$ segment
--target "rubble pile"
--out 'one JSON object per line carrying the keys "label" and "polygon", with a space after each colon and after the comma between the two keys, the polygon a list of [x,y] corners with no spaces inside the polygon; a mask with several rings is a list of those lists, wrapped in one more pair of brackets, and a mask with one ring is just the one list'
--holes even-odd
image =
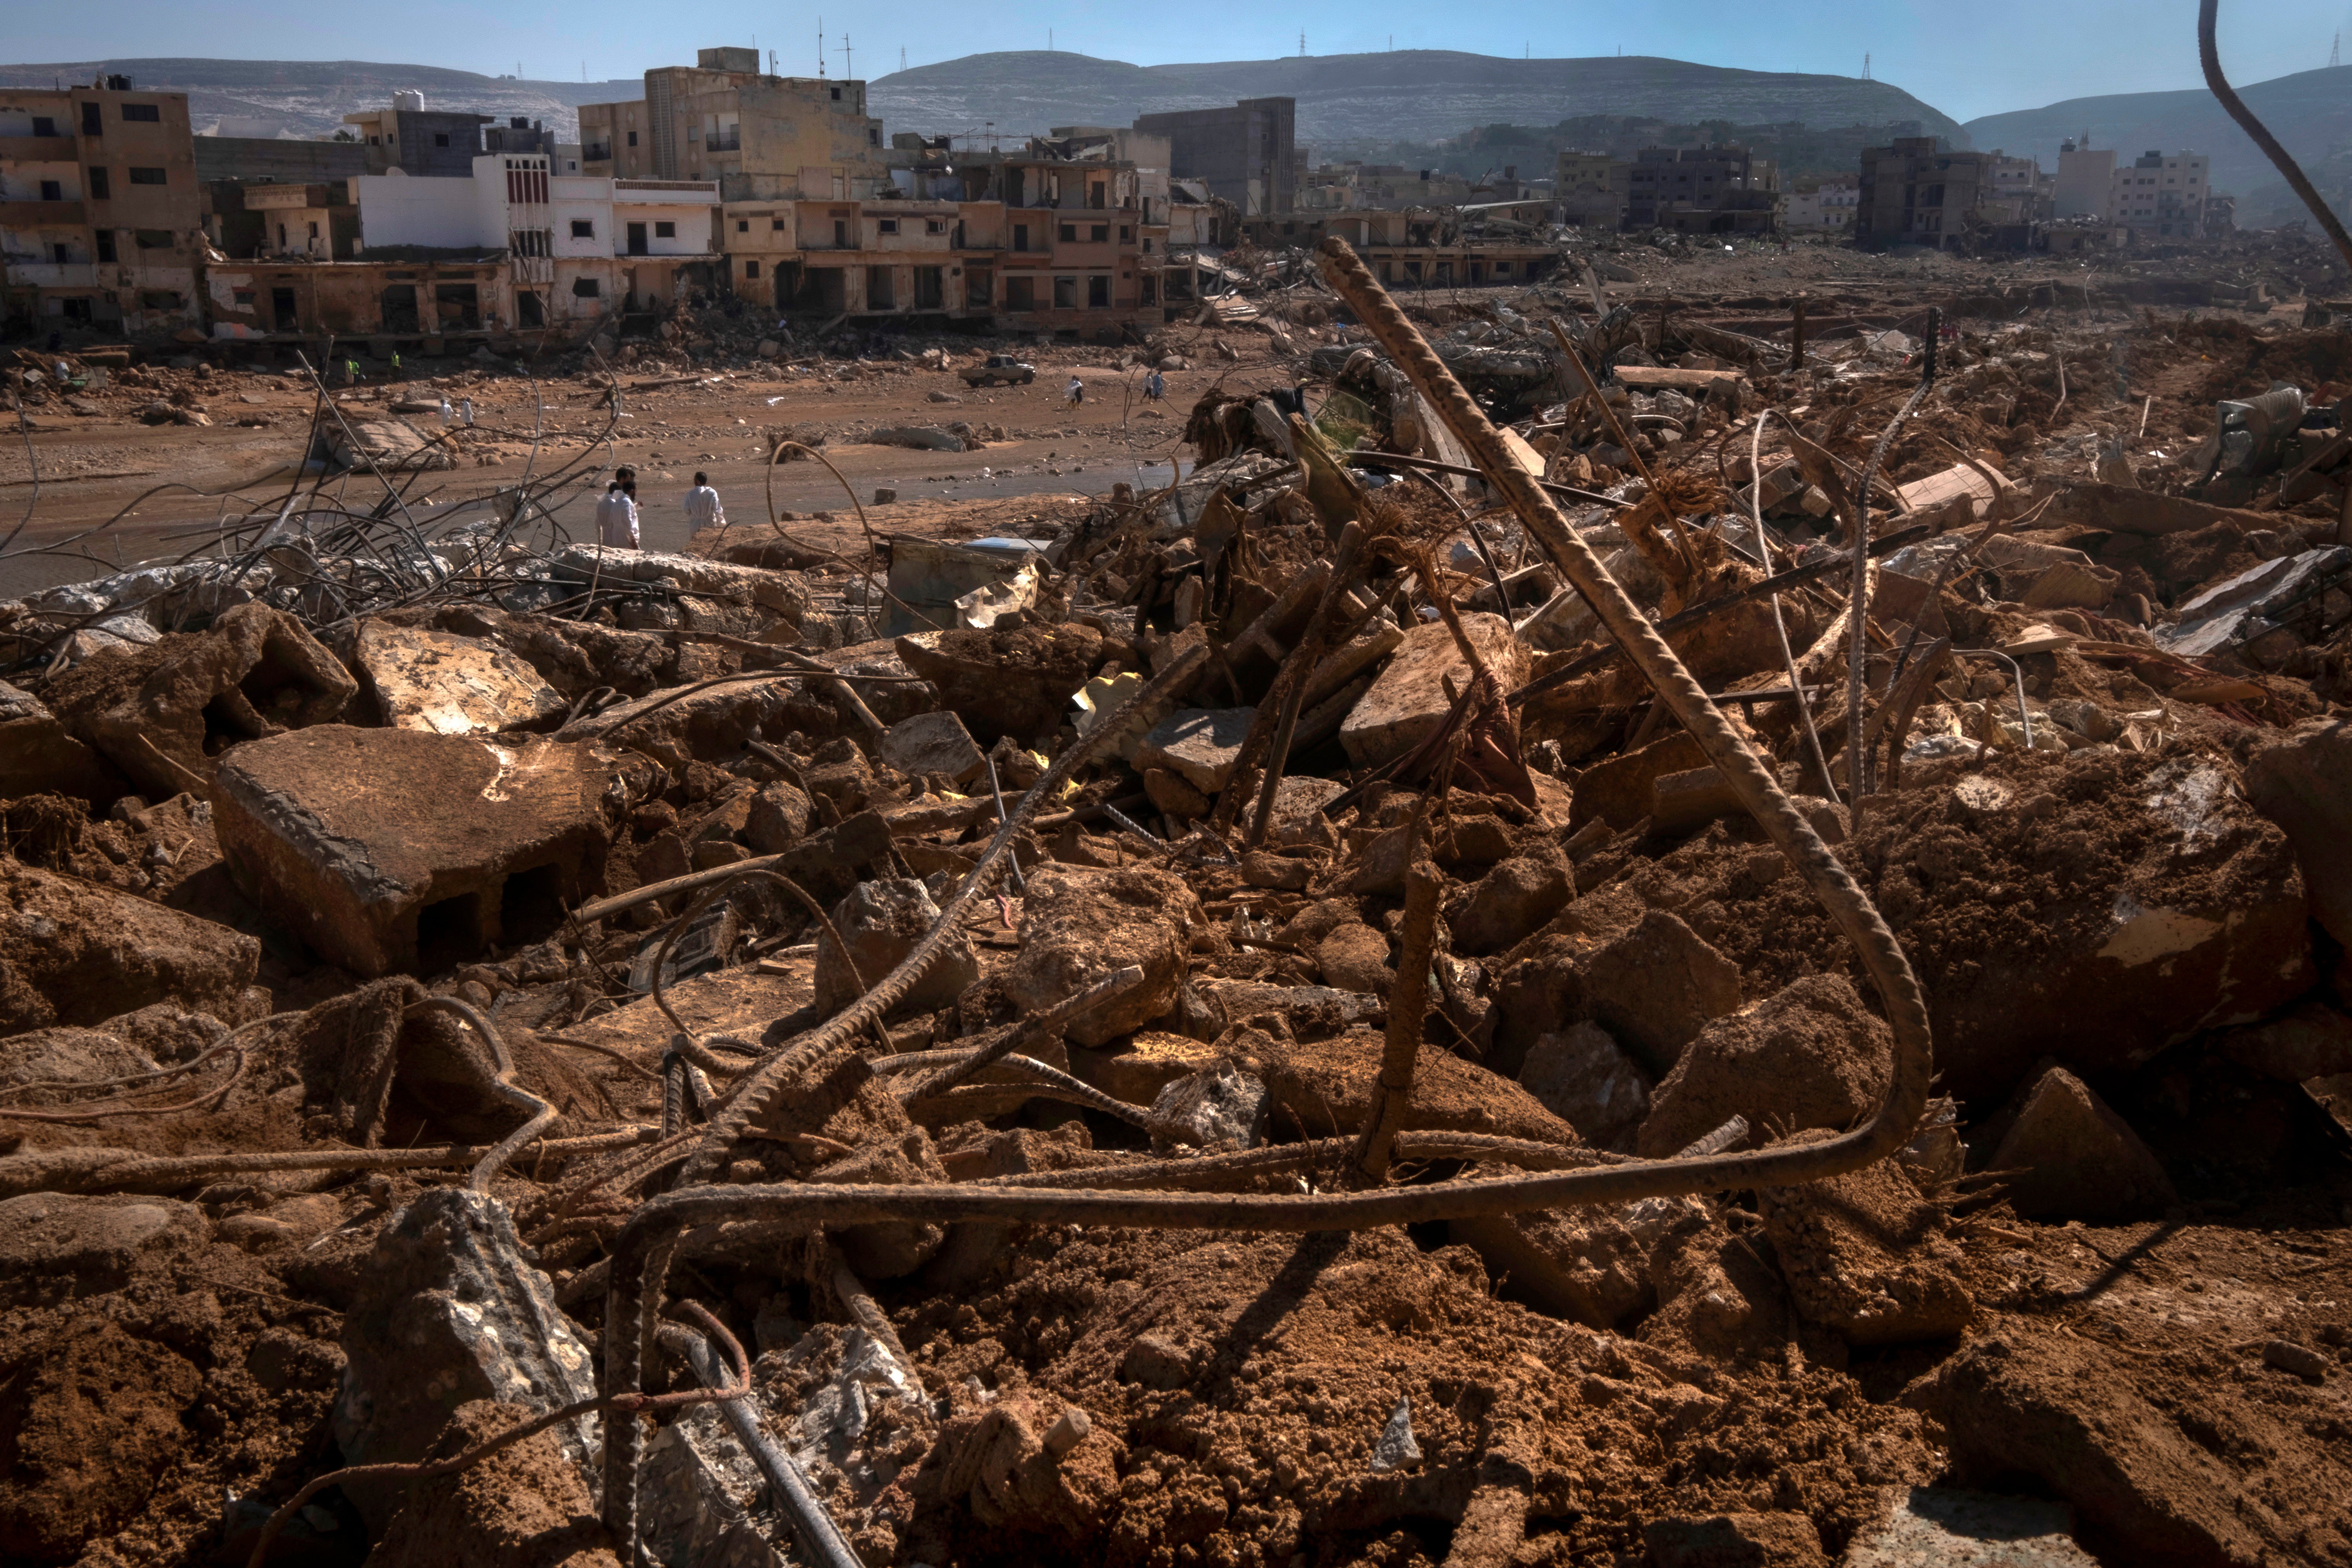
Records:
{"label": "rubble pile", "polygon": [[[667,555],[571,542],[550,516],[590,459],[551,465],[472,523],[421,523],[381,458],[365,504],[317,489],[217,556],[132,569],[0,608],[0,1554],[11,1562],[655,1563],[1757,1563],[2041,1562],[2352,1563],[2341,1394],[2352,1360],[2352,532],[2341,333],[2185,323],[2117,339],[1978,315],[1816,338],[1800,363],[1758,322],[1519,303],[1424,313],[1425,341],[1348,279],[1337,243],[1259,302],[1300,337],[1305,392],[1207,393],[1184,417],[1196,463],[1157,491],[1123,485],[952,597],[917,595],[909,562],[792,556],[761,536]],[[2153,419],[2173,455],[2133,467],[2116,437]],[[1698,684],[1705,721],[1655,675],[1664,647]]]}

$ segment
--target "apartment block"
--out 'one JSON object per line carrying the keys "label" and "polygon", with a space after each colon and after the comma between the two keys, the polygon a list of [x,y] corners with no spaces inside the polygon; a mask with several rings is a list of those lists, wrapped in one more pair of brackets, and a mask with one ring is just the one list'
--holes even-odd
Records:
{"label": "apartment block", "polygon": [[1603,153],[1563,151],[1557,155],[1554,180],[1554,197],[1560,222],[1571,226],[1615,230],[1622,222],[1630,197],[1632,164]]}
{"label": "apartment block", "polygon": [[2115,185],[2116,153],[2111,149],[2090,149],[2087,133],[2078,142],[2073,138],[2062,142],[2054,191],[2053,217],[2106,217]]}
{"label": "apartment block", "polygon": [[1855,175],[1822,180],[1812,190],[1798,190],[1789,195],[1783,221],[1790,231],[1843,235],[1851,234],[1859,200],[1859,180]]}
{"label": "apartment block", "polygon": [[396,170],[413,176],[465,178],[470,174],[473,161],[482,151],[482,128],[493,122],[493,116],[478,113],[427,110],[423,93],[413,89],[394,90],[389,107],[344,115],[343,121],[366,149],[370,174],[387,174]]}
{"label": "apartment block", "polygon": [[1203,179],[1213,195],[1232,203],[1244,217],[1292,212],[1296,207],[1296,101],[1290,97],[1247,99],[1227,107],[1142,115],[1133,121],[1134,131],[1168,139],[1171,145],[1170,173],[1175,177]]}
{"label": "apartment block", "polygon": [[1994,154],[1978,152],[1939,152],[1933,137],[1896,138],[1889,147],[1867,149],[1864,152],[1854,227],[1857,241],[1869,246],[1909,245],[1954,249],[1969,243],[1976,226],[1987,221],[1981,210],[1991,197]]}
{"label": "apartment block", "polygon": [[2189,152],[2169,154],[2149,149],[2129,165],[2114,170],[2105,216],[2109,222],[2126,226],[2142,237],[2192,238],[2205,234],[2207,199],[2210,195],[2209,157]]}
{"label": "apartment block", "polygon": [[695,67],[663,67],[646,72],[643,100],[581,106],[582,173],[627,179],[718,180],[730,200],[815,198],[860,199],[878,195],[885,180],[881,120],[867,115],[865,82],[761,75],[756,50],[724,47],[700,50]]}
{"label": "apartment block", "polygon": [[1647,148],[1640,150],[1628,171],[1626,225],[1633,229],[1659,228],[1693,233],[1772,233],[1778,226],[1781,198],[1777,167],[1771,160],[1755,156],[1741,143],[1723,143],[1694,148]]}
{"label": "apartment block", "polygon": [[201,321],[197,272],[202,255],[202,196],[196,176],[186,98],[183,94],[137,91],[128,78],[110,75],[92,86],[61,89],[0,89],[0,313],[13,329],[37,333],[72,330],[141,334],[186,329]]}

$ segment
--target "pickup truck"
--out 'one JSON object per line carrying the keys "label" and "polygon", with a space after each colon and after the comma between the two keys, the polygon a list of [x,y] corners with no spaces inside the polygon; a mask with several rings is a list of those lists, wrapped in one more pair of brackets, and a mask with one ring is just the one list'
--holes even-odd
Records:
{"label": "pickup truck", "polygon": [[1034,381],[1036,374],[1034,366],[1007,354],[992,354],[980,365],[965,369],[960,373],[966,384],[975,387],[996,384],[1028,384]]}

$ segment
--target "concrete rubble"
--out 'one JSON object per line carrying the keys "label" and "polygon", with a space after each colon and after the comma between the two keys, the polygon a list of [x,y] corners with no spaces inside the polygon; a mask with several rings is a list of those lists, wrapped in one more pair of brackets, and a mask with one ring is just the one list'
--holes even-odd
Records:
{"label": "concrete rubble", "polygon": [[[897,559],[850,533],[711,529],[677,552],[580,543],[550,522],[576,477],[505,490],[447,528],[291,509],[224,559],[141,564],[0,606],[0,1559],[205,1562],[259,1542],[303,1561],[800,1563],[819,1524],[865,1563],[2352,1563],[2341,1404],[2352,1275],[2352,549],[2327,423],[2352,370],[2338,331],[2173,314],[2086,323],[2000,290],[1820,303],[1801,355],[1780,302],[1650,295],[1680,243],[1599,251],[1557,283],[1410,302],[1423,344],[1511,438],[1489,440],[1308,263],[1236,252],[1212,327],[1251,345],[1183,412],[1181,479],[1076,499],[1034,529],[915,508]],[[1748,759],[1688,731],[1606,633],[1531,479],[1697,680]],[[1932,1059],[1906,1066],[1911,1018],[1813,889],[1825,856],[1853,882],[1916,977]],[[414,1465],[600,1396],[608,1402],[447,1476],[370,1472],[278,1508],[343,1465]],[[899,412],[859,433],[942,463],[996,437]],[[346,458],[404,472],[437,456],[367,420]],[[1820,842],[1786,850],[1748,808],[1763,777]],[[1780,1179],[1865,1129],[1874,1158]],[[2104,377],[2092,342],[2135,344],[2141,382]],[[734,1413],[688,1394],[749,1367]]]}

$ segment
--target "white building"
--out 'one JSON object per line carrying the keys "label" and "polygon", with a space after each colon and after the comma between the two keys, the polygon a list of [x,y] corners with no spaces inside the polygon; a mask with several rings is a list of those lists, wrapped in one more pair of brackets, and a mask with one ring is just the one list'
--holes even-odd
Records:
{"label": "white building", "polygon": [[2174,237],[2197,237],[2203,234],[2205,204],[2210,192],[2210,159],[2205,155],[2185,152],[2170,155],[2150,149],[2130,165],[2114,170],[2105,216],[2109,222],[2126,225],[2143,235]]}
{"label": "white building", "polygon": [[1792,193],[1788,196],[1784,223],[1790,231],[1850,233],[1859,202],[1859,177],[1840,177],[1823,182],[1816,190]]}
{"label": "white building", "polygon": [[352,179],[365,250],[373,258],[396,248],[506,250],[510,258],[518,327],[599,316],[611,308],[646,308],[675,300],[719,258],[718,182],[642,180],[556,174],[547,153],[488,153],[474,158],[471,178],[412,177],[398,171]]}

